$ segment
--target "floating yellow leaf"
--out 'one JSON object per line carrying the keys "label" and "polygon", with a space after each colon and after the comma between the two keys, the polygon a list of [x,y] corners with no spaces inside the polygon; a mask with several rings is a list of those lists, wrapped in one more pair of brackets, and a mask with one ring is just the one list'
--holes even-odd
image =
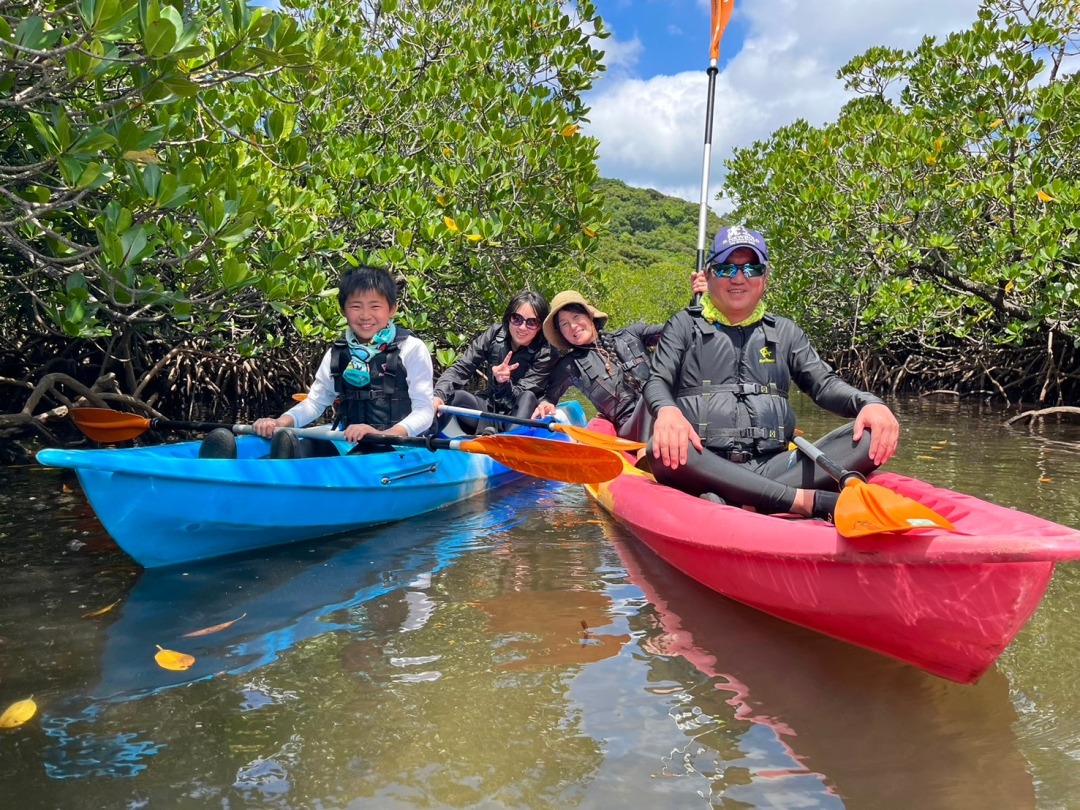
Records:
{"label": "floating yellow leaf", "polygon": [[73,492],[73,490],[67,484],[63,484],[62,487],[62,492],[65,494],[69,494]]}
{"label": "floating yellow leaf", "polygon": [[930,449],[934,451],[939,451],[945,448],[942,447],[944,446],[938,445],[932,445]]}
{"label": "floating yellow leaf", "polygon": [[156,644],[158,651],[155,655],[155,662],[161,667],[168,670],[181,671],[189,669],[195,662],[195,658],[190,655],[163,648]]}
{"label": "floating yellow leaf", "polygon": [[1040,477],[1039,480],[1040,483],[1051,483],[1053,479],[1049,477]]}
{"label": "floating yellow leaf", "polygon": [[182,636],[184,638],[209,635],[216,632],[226,629],[247,616],[246,612],[236,619],[216,625],[187,633]]}
{"label": "floating yellow leaf", "polygon": [[455,220],[449,216],[445,216],[443,219],[444,223],[449,230],[456,233],[460,230]]}
{"label": "floating yellow leaf", "polygon": [[141,164],[159,164],[160,161],[155,150],[151,149],[143,150],[128,150],[123,153],[123,159]]}
{"label": "floating yellow leaf", "polygon": [[478,234],[467,234],[466,237],[468,241],[475,242],[479,242],[484,238]]}
{"label": "floating yellow leaf", "polygon": [[33,717],[37,710],[37,705],[31,697],[11,704],[0,716],[0,728],[14,728],[20,726]]}
{"label": "floating yellow leaf", "polygon": [[936,459],[932,456],[926,455],[919,455],[918,454],[917,459],[924,460],[934,460]]}
{"label": "floating yellow leaf", "polygon": [[1044,202],[1056,201],[1056,198],[1052,196],[1048,193],[1042,190],[1038,190],[1037,195],[1040,200]]}
{"label": "floating yellow leaf", "polygon": [[995,129],[1004,123],[1004,119],[998,118],[990,124],[990,129]]}
{"label": "floating yellow leaf", "polygon": [[120,604],[121,600],[117,600],[112,603],[102,608],[82,614],[82,618],[89,618],[102,615],[113,609],[116,605]]}
{"label": "floating yellow leaf", "polygon": [[571,124],[566,126],[560,131],[560,135],[567,137],[571,137],[578,132],[580,127],[575,124]]}

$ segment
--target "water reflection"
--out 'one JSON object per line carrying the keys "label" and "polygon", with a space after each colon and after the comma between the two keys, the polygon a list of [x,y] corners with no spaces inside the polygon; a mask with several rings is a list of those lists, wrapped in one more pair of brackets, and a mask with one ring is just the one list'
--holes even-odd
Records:
{"label": "water reflection", "polygon": [[[1060,566],[1042,606],[996,667],[972,688],[955,685],[721,600],[656,561],[595,510],[578,488],[528,483],[413,521],[360,534],[174,572],[141,573],[106,539],[70,477],[34,469],[0,469],[0,704],[33,694],[42,709],[29,725],[0,733],[0,783],[10,806],[96,810],[103,807],[573,807],[876,808],[1033,807],[1069,808],[1080,790],[1080,714],[1075,663],[1080,652],[1080,565]],[[1002,430],[1003,417],[948,404],[904,404],[904,443],[894,469],[1072,525],[1080,525],[1080,454],[1044,440],[1074,441],[1074,428],[1044,434]],[[187,673],[168,673],[152,664],[157,644],[197,655]],[[183,635],[246,615],[217,634]],[[103,616],[82,617],[119,599],[121,603]]]}
{"label": "water reflection", "polygon": [[[775,807],[775,791],[800,793],[800,807],[946,808],[1035,807],[1034,787],[1011,725],[1016,721],[1006,678],[993,669],[975,686],[959,686],[883,657],[784,623],[716,596],[658,559],[615,526],[607,532],[632,581],[643,590],[648,603],[631,624],[645,633],[638,644],[656,660],[651,663],[657,682],[681,681],[679,659],[710,678],[706,687],[686,683],[684,712],[707,716],[722,733],[700,734],[698,720],[687,735],[719,752],[724,767],[712,784],[714,805],[733,799],[754,807]],[[729,708],[717,710],[718,696]]]}
{"label": "water reflection", "polygon": [[[610,598],[580,576],[596,571],[599,548],[589,543],[553,566],[539,544],[523,544],[519,524],[535,514],[537,487],[456,507],[346,540],[286,547],[264,556],[235,557],[174,570],[144,571],[114,611],[105,615],[96,682],[83,691],[46,700],[40,726],[49,741],[40,754],[47,776],[57,781],[93,780],[95,802],[113,803],[126,789],[101,782],[102,778],[154,776],[152,783],[193,801],[285,802],[286,806],[306,807],[346,795],[354,808],[402,801],[466,807],[486,800],[528,805],[544,798],[560,804],[586,782],[603,758],[599,743],[582,732],[567,698],[574,671],[617,654],[629,637],[611,632]],[[183,673],[161,669],[152,660],[157,645],[191,654],[197,662]],[[513,581],[528,587],[513,593],[502,589]]]}

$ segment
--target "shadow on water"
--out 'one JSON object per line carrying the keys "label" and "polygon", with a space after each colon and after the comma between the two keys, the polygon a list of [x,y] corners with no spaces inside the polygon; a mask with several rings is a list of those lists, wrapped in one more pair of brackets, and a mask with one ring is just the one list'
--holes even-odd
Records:
{"label": "shadow on water", "polygon": [[[683,726],[698,745],[722,752],[724,765],[712,779],[713,803],[742,801],[748,807],[772,807],[778,796],[788,796],[795,806],[866,808],[1035,808],[1035,789],[1012,725],[1017,721],[1005,676],[993,669],[975,686],[956,685],[906,665],[780,621],[718,596],[659,559],[615,524],[603,530],[625,567],[629,581],[641,589],[647,602],[630,620],[657,683],[684,682]],[[703,685],[687,678],[681,660],[709,678]],[[683,761],[671,764],[676,771],[695,767],[693,754],[682,752]],[[730,715],[716,711],[718,698],[729,706]]]}

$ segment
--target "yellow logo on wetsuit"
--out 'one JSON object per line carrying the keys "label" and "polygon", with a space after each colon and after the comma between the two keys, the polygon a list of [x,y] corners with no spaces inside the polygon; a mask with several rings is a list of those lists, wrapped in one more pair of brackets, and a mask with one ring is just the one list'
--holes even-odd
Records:
{"label": "yellow logo on wetsuit", "polygon": [[776,362],[768,346],[765,346],[760,349],[760,357],[759,364],[775,363]]}

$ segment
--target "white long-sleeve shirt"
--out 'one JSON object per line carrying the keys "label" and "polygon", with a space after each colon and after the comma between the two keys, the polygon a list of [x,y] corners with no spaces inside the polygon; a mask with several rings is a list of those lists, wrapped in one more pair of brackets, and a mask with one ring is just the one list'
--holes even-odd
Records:
{"label": "white long-sleeve shirt", "polygon": [[[412,410],[409,415],[398,423],[405,428],[409,436],[416,436],[430,428],[435,417],[433,401],[433,368],[430,353],[425,343],[414,335],[410,335],[399,345],[400,359],[406,370]],[[296,427],[303,427],[322,415],[327,408],[332,406],[337,394],[331,373],[331,361],[332,349],[328,349],[317,370],[315,378],[306,398],[286,412],[294,421]]]}

